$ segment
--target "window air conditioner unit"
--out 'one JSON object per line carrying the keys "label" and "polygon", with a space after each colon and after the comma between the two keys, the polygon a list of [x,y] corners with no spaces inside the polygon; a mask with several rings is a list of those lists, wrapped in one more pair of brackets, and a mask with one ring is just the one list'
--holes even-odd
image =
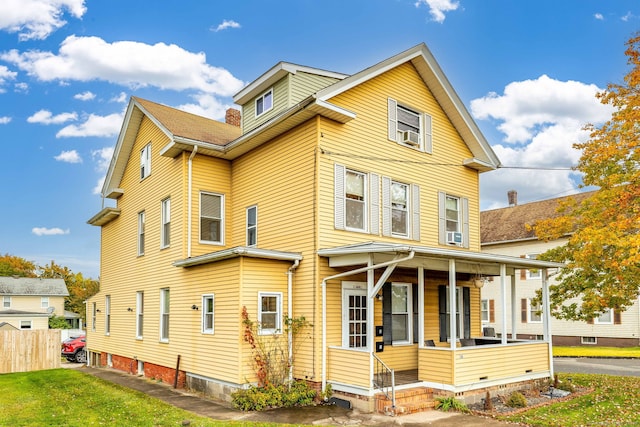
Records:
{"label": "window air conditioner unit", "polygon": [[462,233],[458,232],[447,232],[446,235],[446,242],[449,244],[462,244]]}
{"label": "window air conditioner unit", "polygon": [[419,145],[419,134],[416,132],[409,130],[407,130],[402,132],[402,141],[403,143],[415,146]]}

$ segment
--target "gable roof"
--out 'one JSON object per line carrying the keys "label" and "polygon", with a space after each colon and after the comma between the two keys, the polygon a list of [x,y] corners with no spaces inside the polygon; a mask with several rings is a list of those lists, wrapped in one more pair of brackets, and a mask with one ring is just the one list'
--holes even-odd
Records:
{"label": "gable roof", "polygon": [[557,210],[561,203],[569,199],[573,199],[579,203],[591,195],[593,191],[518,205],[493,210],[481,211],[480,216],[481,244],[486,245],[519,241],[532,240],[539,240],[533,230],[527,229],[527,226],[533,226],[536,221],[556,217],[558,216]]}
{"label": "gable roof", "polygon": [[66,285],[63,279],[50,279],[36,278],[14,277],[0,276],[0,295],[13,296],[26,296],[30,295],[37,296],[61,296],[65,297],[69,295]]}

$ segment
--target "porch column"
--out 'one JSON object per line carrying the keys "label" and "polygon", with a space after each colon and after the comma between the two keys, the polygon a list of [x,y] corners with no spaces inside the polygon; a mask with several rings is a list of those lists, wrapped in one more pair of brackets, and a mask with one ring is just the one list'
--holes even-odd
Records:
{"label": "porch column", "polygon": [[501,338],[501,344],[507,344],[507,332],[508,328],[507,321],[507,307],[506,284],[506,264],[500,264],[500,273],[501,295],[502,316],[501,323],[502,321],[502,326],[501,330],[503,331]]}
{"label": "porch column", "polygon": [[457,331],[456,292],[456,268],[454,259],[449,259],[449,315],[450,343],[450,347],[453,351],[456,347],[457,339]]}
{"label": "porch column", "polygon": [[[370,293],[375,285],[375,272],[372,268],[367,271],[367,291],[368,295],[366,313],[367,317],[366,322],[367,334],[366,332],[367,342],[367,351],[372,355],[375,351],[375,325],[374,316],[375,294],[371,297]],[[369,378],[372,382],[375,374],[374,369],[373,357],[370,356],[369,371]],[[373,257],[369,256],[368,267],[373,266]]]}
{"label": "porch column", "polygon": [[510,275],[511,289],[511,333],[512,339],[516,339],[517,337],[518,313],[519,315],[518,304],[517,292],[516,283],[516,277],[515,273]]}
{"label": "porch column", "polygon": [[550,376],[553,379],[554,375],[552,341],[551,320],[548,279],[548,271],[545,267],[542,271],[542,304],[543,328],[544,340],[548,343]]}
{"label": "porch column", "polygon": [[418,281],[417,279],[418,287],[418,326],[418,340],[419,348],[424,347],[424,281],[424,267],[420,266],[417,271],[418,271]]}

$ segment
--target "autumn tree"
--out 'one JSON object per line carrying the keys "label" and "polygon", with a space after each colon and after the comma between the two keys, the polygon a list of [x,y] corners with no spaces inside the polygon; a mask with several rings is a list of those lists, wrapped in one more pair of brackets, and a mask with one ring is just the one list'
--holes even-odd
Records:
{"label": "autumn tree", "polygon": [[559,271],[557,284],[550,286],[550,297],[555,317],[576,320],[588,320],[598,316],[610,308],[623,311],[637,301],[640,283],[640,37],[640,32],[627,41],[625,54],[631,69],[620,84],[608,84],[607,89],[597,95],[601,103],[612,106],[614,110],[611,119],[600,127],[587,125],[590,137],[586,142],[575,144],[575,148],[581,150],[581,158],[576,169],[583,173],[583,185],[598,187],[597,191],[580,203],[570,202],[562,206],[558,217],[538,222],[535,227],[537,236],[544,240],[552,240],[568,236],[568,242],[545,253],[542,258],[566,263],[566,267]]}
{"label": "autumn tree", "polygon": [[31,277],[36,277],[36,264],[21,257],[14,256],[9,254],[4,255],[0,255],[0,276],[8,276]]}

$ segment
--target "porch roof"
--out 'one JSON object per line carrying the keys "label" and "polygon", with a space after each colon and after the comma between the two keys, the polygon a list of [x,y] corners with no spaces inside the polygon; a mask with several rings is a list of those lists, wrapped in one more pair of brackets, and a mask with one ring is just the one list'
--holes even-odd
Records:
{"label": "porch roof", "polygon": [[370,256],[376,257],[375,262],[380,262],[382,258],[389,259],[393,255],[415,253],[415,257],[406,263],[398,265],[411,267],[421,265],[430,269],[447,271],[448,267],[448,259],[459,261],[456,271],[492,275],[499,275],[499,265],[505,265],[508,270],[521,269],[534,269],[561,268],[565,265],[561,263],[532,259],[515,257],[496,254],[423,246],[377,242],[362,243],[318,250],[318,256],[329,258],[331,267],[365,264],[369,261]]}
{"label": "porch roof", "polygon": [[287,261],[293,262],[302,260],[303,256],[299,253],[269,250],[243,246],[240,246],[188,258],[174,261],[173,265],[177,267],[188,267],[210,263],[240,257],[248,257]]}

